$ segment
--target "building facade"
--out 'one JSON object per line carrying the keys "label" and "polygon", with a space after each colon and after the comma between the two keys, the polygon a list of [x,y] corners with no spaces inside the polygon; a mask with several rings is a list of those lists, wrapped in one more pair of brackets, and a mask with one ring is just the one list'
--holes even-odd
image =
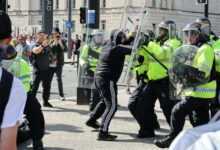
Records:
{"label": "building facade", "polygon": [[[122,21],[123,14],[127,14],[134,22],[138,22],[139,15],[143,9],[149,11],[148,19],[146,20],[147,24],[147,28],[152,29],[154,25],[166,19],[170,19],[175,21],[179,27],[183,27],[189,22],[194,20],[199,17],[204,16],[204,5],[200,4],[196,4],[196,0],[100,0],[100,29],[105,31],[109,34],[112,29],[118,28],[126,21]],[[41,28],[42,18],[42,0],[8,0],[9,6],[10,4],[9,14],[12,20],[13,28],[14,32],[18,33],[34,33],[36,30]],[[53,0],[54,12],[54,27],[59,27],[62,31],[66,31],[66,23],[68,16],[68,0]],[[86,6],[89,0],[72,0],[72,34],[80,34],[81,36],[83,25],[80,24],[79,11],[80,6]],[[220,0],[211,0],[209,6],[209,17],[212,23],[212,28],[215,33],[220,34],[219,25],[220,27],[220,3],[216,2]],[[126,15],[123,16],[126,18]]]}

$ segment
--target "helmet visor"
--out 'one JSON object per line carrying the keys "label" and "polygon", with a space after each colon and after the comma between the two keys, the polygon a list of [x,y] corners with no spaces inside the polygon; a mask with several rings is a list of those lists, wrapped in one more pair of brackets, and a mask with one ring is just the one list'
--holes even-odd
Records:
{"label": "helmet visor", "polygon": [[198,42],[199,38],[199,32],[196,30],[191,30],[187,31],[184,31],[183,44],[194,45]]}

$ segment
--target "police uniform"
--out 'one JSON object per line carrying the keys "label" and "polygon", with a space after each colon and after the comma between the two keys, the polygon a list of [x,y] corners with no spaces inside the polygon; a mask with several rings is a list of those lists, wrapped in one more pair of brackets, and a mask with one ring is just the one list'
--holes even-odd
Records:
{"label": "police uniform", "polygon": [[214,35],[212,34],[210,37],[210,43],[213,48],[215,55],[215,63],[216,79],[217,85],[216,92],[216,96],[215,98],[211,100],[210,106],[211,116],[213,117],[220,108],[219,92],[220,90],[220,39]]}
{"label": "police uniform", "polygon": [[[209,120],[209,103],[210,99],[214,98],[216,93],[216,81],[211,79],[208,83],[204,83],[196,87],[184,88],[182,94],[187,97],[175,105],[172,111],[170,123],[171,129],[169,134],[167,137],[160,140],[156,140],[155,143],[158,147],[164,148],[169,146],[174,139],[180,132],[183,129],[186,115],[187,115],[193,111],[195,112],[194,117],[194,125],[196,126],[204,124],[208,122]],[[198,40],[198,41],[195,45],[199,48],[194,58],[193,63],[193,68],[197,68],[199,71],[204,73],[205,77],[203,78],[208,78],[211,74],[213,66],[214,58],[214,53],[212,47],[208,44],[206,44],[204,40],[200,37],[201,41]],[[200,32],[201,26],[202,25],[196,22],[192,22],[185,27],[183,31],[187,31],[187,32],[191,30],[194,31],[196,27]]]}
{"label": "police uniform", "polygon": [[[18,57],[15,57],[17,54],[13,47],[11,46],[12,47],[9,46],[7,50],[7,53],[4,57],[2,61],[4,67],[4,59],[11,60],[9,59],[13,59],[13,63],[9,67],[5,68],[10,72],[16,77],[20,80],[21,80],[25,87],[25,89],[27,93],[27,99],[24,111],[24,114],[26,114],[26,117],[29,123],[28,125],[30,129],[30,135],[33,141],[38,143],[42,143],[41,139],[43,138],[45,129],[45,123],[43,113],[42,113],[40,104],[30,91],[30,84],[31,80],[30,75],[30,69],[28,63],[22,59]],[[8,63],[7,60],[6,63]]]}
{"label": "police uniform", "polygon": [[86,78],[85,81],[85,89],[84,91],[87,99],[89,103],[90,109],[90,111],[93,111],[95,107],[98,103],[100,101],[100,97],[98,92],[92,84],[93,82],[94,74],[98,65],[99,61],[99,56],[102,48],[100,47],[94,47],[96,46],[91,47],[90,45],[85,45],[83,49],[82,53],[80,57],[80,66],[85,68],[84,69]]}
{"label": "police uniform", "polygon": [[[133,116],[135,119],[137,115],[137,106],[138,100],[140,96],[143,91],[144,88],[148,82],[148,79],[147,72],[149,68],[149,60],[150,58],[147,52],[143,49],[142,49],[140,50],[139,51],[139,59],[141,56],[143,60],[142,61],[144,62],[140,62],[140,61],[138,62],[142,64],[137,65],[137,67],[135,69],[136,76],[138,85],[134,91],[132,93],[129,102],[128,107],[130,112]],[[153,120],[154,128],[156,129],[160,128],[159,123],[157,120],[157,117],[155,112],[154,114],[154,122]]]}

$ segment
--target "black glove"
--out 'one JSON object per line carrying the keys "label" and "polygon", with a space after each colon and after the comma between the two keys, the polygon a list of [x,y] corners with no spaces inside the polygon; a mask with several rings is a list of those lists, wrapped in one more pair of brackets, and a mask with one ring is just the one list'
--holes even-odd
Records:
{"label": "black glove", "polygon": [[138,61],[141,65],[144,61],[144,57],[141,55],[139,55],[138,57]]}
{"label": "black glove", "polygon": [[144,41],[143,45],[147,46],[149,43],[149,37],[145,35],[144,36]]}

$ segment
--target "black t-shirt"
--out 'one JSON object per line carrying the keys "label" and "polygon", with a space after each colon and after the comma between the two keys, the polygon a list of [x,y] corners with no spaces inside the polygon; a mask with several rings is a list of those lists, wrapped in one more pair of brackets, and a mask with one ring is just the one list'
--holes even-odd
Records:
{"label": "black t-shirt", "polygon": [[75,41],[75,50],[78,50],[80,48],[81,44],[81,40],[79,39]]}
{"label": "black t-shirt", "polygon": [[[32,53],[33,57],[33,66],[38,70],[45,71],[49,70],[49,66],[51,61],[50,56],[50,55],[52,51],[51,52],[51,48],[49,45],[43,49],[39,54],[36,54]],[[42,44],[37,42],[32,46],[32,51],[35,48],[40,46]]]}

